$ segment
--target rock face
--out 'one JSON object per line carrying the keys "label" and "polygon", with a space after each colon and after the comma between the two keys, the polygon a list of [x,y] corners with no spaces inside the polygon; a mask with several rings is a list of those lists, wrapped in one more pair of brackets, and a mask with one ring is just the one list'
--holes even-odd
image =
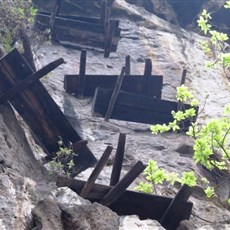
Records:
{"label": "rock face", "polygon": [[[9,105],[0,105],[0,112],[0,211],[0,223],[1,229],[13,229],[17,230],[28,229],[148,229],[163,229],[159,224],[152,220],[140,221],[137,216],[119,217],[109,209],[98,204],[92,204],[66,188],[56,188],[55,179],[41,164],[41,158],[44,154],[34,142],[29,130],[20,117],[16,116]],[[86,72],[97,74],[119,74],[126,55],[131,55],[131,73],[142,74],[144,70],[144,61],[147,57],[153,60],[153,73],[164,75],[163,99],[175,100],[176,87],[180,84],[182,70],[187,69],[186,85],[191,89],[202,104],[206,103],[198,122],[202,123],[211,118],[219,116],[230,97],[228,82],[221,67],[209,70],[205,66],[205,62],[210,58],[201,51],[198,41],[204,39],[195,33],[187,31],[164,20],[147,11],[142,7],[135,5],[123,0],[115,0],[113,6],[113,17],[121,19],[122,37],[117,50],[109,59],[103,59],[103,53],[92,49],[88,51]],[[192,158],[192,140],[183,135],[171,134],[164,136],[153,136],[149,131],[149,125],[113,120],[105,122],[100,118],[91,117],[91,106],[92,98],[77,99],[73,96],[65,93],[63,87],[63,80],[64,74],[74,74],[79,71],[80,51],[67,48],[57,45],[44,46],[39,49],[37,56],[41,66],[59,57],[63,57],[67,62],[41,81],[82,137],[88,140],[90,148],[99,160],[107,145],[112,145],[116,149],[119,132],[128,134],[122,171],[122,177],[139,159],[145,163],[150,159],[156,160],[160,166],[169,171],[173,171],[179,174],[183,171],[194,171],[200,179],[205,173],[197,167]],[[189,222],[182,222],[179,229],[229,229],[230,212],[214,200],[207,200],[197,186],[190,200],[194,203],[193,213]],[[114,155],[98,177],[97,182],[108,186]],[[86,180],[93,169],[89,169],[77,176],[81,179]],[[144,176],[140,176],[129,188],[133,189]],[[159,194],[170,195],[170,192],[160,188],[158,190]],[[177,20],[176,13],[168,16],[173,20]],[[224,190],[229,189],[229,184],[225,184]],[[148,1],[135,1],[140,4]],[[151,1],[157,4],[161,1]],[[198,186],[202,185],[199,179]],[[205,99],[209,93],[209,99]],[[175,187],[171,188],[176,191]]]}

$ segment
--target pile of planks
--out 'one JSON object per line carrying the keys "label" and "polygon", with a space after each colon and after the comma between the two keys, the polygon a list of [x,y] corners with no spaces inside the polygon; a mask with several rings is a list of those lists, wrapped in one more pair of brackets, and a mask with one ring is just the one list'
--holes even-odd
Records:
{"label": "pile of planks", "polygon": [[[185,110],[192,107],[189,105],[161,99],[161,95],[163,86],[163,76],[159,75],[152,75],[152,63],[150,59],[146,59],[145,63],[144,74],[142,75],[132,75],[130,72],[130,56],[126,56],[125,65],[122,69],[120,76],[116,75],[96,75],[94,74],[90,75],[86,74],[86,50],[82,50],[80,61],[80,69],[78,75],[64,75],[64,88],[66,92],[81,97],[88,96],[93,97],[92,110],[92,116],[103,117],[107,120],[114,119],[149,124],[166,124],[173,121],[171,111]],[[186,130],[190,126],[190,121],[186,121],[181,128]],[[185,80],[186,72],[184,69],[182,76],[182,84]],[[196,108],[196,112],[198,113],[198,108]]]}
{"label": "pile of planks", "polygon": [[187,201],[192,193],[192,188],[184,184],[174,198],[167,197],[142,193],[129,190],[126,190],[130,184],[134,181],[145,168],[144,164],[140,161],[137,162],[124,177],[120,181],[120,177],[125,149],[126,135],[121,133],[119,136],[118,144],[116,152],[109,186],[97,184],[95,182],[98,176],[102,170],[113,150],[112,146],[108,146],[86,182],[81,180],[71,179],[61,176],[57,180],[57,187],[63,187],[67,186],[81,196],[93,202],[98,202],[108,207],[114,211],[119,215],[138,215],[140,219],[149,219],[158,220],[163,227],[168,230],[173,230],[177,228],[182,220],[189,219],[193,207],[193,203]]}
{"label": "pile of planks", "polygon": [[[100,17],[96,16],[94,17],[84,16],[88,14],[87,9],[94,8],[94,3],[97,1],[78,1],[74,0],[70,1],[65,1],[55,0],[48,3],[43,3],[39,1],[34,1],[34,2],[40,10],[36,18],[36,24],[38,28],[43,29],[50,28],[52,33],[52,39],[57,41],[64,45],[79,48],[98,48],[104,50],[104,57],[109,57],[110,52],[116,52],[118,44],[120,37],[121,30],[119,27],[119,20],[110,19],[110,12],[111,14],[110,6],[107,2],[107,0],[103,0],[98,4],[100,7]],[[85,7],[86,10],[84,15],[82,11]],[[47,4],[48,6],[44,8]]]}

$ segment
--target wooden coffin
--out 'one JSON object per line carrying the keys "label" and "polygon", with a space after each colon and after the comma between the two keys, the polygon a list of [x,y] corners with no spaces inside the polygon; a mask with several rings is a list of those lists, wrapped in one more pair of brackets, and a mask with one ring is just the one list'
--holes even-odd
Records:
{"label": "wooden coffin", "polygon": [[[128,93],[122,91],[119,94],[112,112],[111,119],[115,119],[120,120],[150,124],[166,124],[173,121],[173,118],[170,111],[177,111],[178,102],[164,100],[156,98]],[[108,89],[101,88],[97,88],[94,97],[92,105],[92,115],[99,117],[105,117],[107,110],[113,91]],[[190,122],[186,122],[184,128],[188,127],[189,123]],[[184,105],[186,109],[191,107],[188,105]]]}
{"label": "wooden coffin", "polygon": [[[152,75],[147,78],[142,75],[126,75],[123,80],[121,90],[131,93],[136,94],[147,95],[151,97],[161,98],[162,89],[163,85],[163,76],[159,75]],[[105,88],[110,89],[114,89],[118,76],[116,75],[85,75],[84,78],[85,82],[84,87],[84,96],[94,96],[95,91],[97,87]],[[64,88],[66,92],[78,95],[79,91],[79,87],[80,79],[79,75],[65,75],[64,80]]]}
{"label": "wooden coffin", "polygon": [[[14,97],[9,100],[10,102],[31,129],[37,140],[47,154],[51,156],[59,150],[58,142],[61,138],[67,146],[72,143],[82,140],[81,138],[65,117],[63,113],[39,80],[36,80],[27,88],[21,91]],[[22,82],[24,79],[33,74],[33,71],[17,50],[15,49],[0,60],[0,89],[3,94]],[[81,171],[95,164],[96,160],[89,148],[86,146],[78,151],[78,156],[76,160],[78,170]]]}
{"label": "wooden coffin", "polygon": [[[58,41],[62,44],[72,46],[78,48],[84,48],[93,47],[101,49],[105,49],[104,27],[101,22],[99,18],[95,18],[68,16],[69,17],[56,16],[52,32],[53,39]],[[121,29],[119,27],[119,20],[110,20],[110,24],[114,24],[113,31],[111,31],[112,36],[111,41],[110,52],[116,52],[120,36]],[[49,24],[50,19],[50,15],[39,13],[36,19],[36,23],[39,28],[47,28]]]}
{"label": "wooden coffin", "polygon": [[[189,202],[185,202],[183,199],[176,203],[176,209],[171,216],[168,216],[167,220],[162,221],[162,216],[163,218],[168,209],[173,203],[173,199],[172,198],[154,195],[151,195],[133,191],[127,190],[109,207],[119,215],[138,215],[142,219],[153,219],[162,222],[162,226],[169,230],[173,230],[177,228],[181,220],[189,219],[193,205],[193,203]],[[92,189],[86,198],[92,202],[99,202],[109,192],[112,187],[98,184],[94,184]],[[79,180],[71,179],[73,180],[63,180],[61,177],[57,182],[57,186],[60,187],[67,186],[78,194],[81,192],[86,182]]]}

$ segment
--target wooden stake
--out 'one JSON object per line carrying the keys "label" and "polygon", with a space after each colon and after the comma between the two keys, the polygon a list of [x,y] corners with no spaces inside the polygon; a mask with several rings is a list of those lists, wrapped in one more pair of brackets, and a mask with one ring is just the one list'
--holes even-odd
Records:
{"label": "wooden stake", "polygon": [[80,62],[79,77],[79,95],[82,99],[84,96],[85,84],[85,80],[86,64],[86,60],[87,52],[86,50],[82,50],[81,53]]}
{"label": "wooden stake", "polygon": [[161,225],[165,227],[163,228],[170,229],[175,229],[178,227],[179,223],[181,220],[181,215],[187,210],[184,210],[185,205],[192,192],[192,188],[187,185],[183,185],[182,187],[176,195],[163,215],[160,221]]}
{"label": "wooden stake", "polygon": [[116,101],[119,94],[122,83],[124,77],[125,71],[125,67],[122,67],[122,69],[120,75],[117,80],[115,87],[115,88],[111,97],[108,107],[107,112],[105,116],[105,121],[109,121],[110,118]]}
{"label": "wooden stake", "polygon": [[101,204],[105,206],[109,206],[117,200],[125,191],[128,187],[139,175],[145,168],[144,164],[140,161],[138,161],[124,177],[104,196],[100,202]]}
{"label": "wooden stake", "polygon": [[37,80],[41,78],[56,68],[60,65],[64,63],[63,57],[59,59],[57,59],[57,60],[50,63],[35,73],[26,78],[18,83],[13,87],[7,91],[7,92],[0,96],[0,104],[4,103],[5,102],[13,97],[18,93],[26,88]]}
{"label": "wooden stake", "polygon": [[114,186],[119,182],[120,176],[122,165],[124,155],[126,139],[126,134],[124,134],[120,133],[118,143],[117,149],[113,166],[110,182],[110,186]]}
{"label": "wooden stake", "polygon": [[131,74],[130,69],[131,68],[130,65],[130,55],[127,55],[125,61],[125,66],[126,70],[125,71],[125,75],[130,75]]}
{"label": "wooden stake", "polygon": [[113,148],[112,146],[107,146],[107,147],[102,156],[95,167],[93,171],[88,179],[81,192],[80,195],[84,198],[86,197],[92,188],[97,178],[107,161],[112,152]]}
{"label": "wooden stake", "polygon": [[150,81],[149,77],[150,78],[152,74],[152,63],[151,59],[146,59],[145,64],[144,75],[145,81],[146,91],[148,96],[151,96],[151,90],[154,90],[149,87],[150,86],[149,81]]}
{"label": "wooden stake", "polygon": [[[182,74],[180,86],[184,85],[185,83],[186,76],[187,70],[185,69],[183,69]],[[183,106],[183,104],[180,100],[179,102],[178,100],[177,111],[181,111]]]}

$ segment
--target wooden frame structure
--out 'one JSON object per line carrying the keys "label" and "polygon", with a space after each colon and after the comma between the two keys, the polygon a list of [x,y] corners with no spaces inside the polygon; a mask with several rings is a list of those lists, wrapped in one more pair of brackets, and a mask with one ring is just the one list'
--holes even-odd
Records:
{"label": "wooden frame structure", "polygon": [[104,50],[104,57],[109,57],[110,52],[116,52],[120,36],[121,29],[119,27],[119,20],[110,19],[110,10],[107,4],[107,0],[101,0],[101,12],[100,17],[89,17],[83,16],[62,14],[62,7],[65,7],[65,1],[55,0],[57,1],[53,1],[53,5],[52,9],[50,13],[46,12],[41,12],[37,14],[36,21],[36,25],[40,28],[44,29],[47,28],[51,28],[52,38],[62,44],[78,48],[90,48],[95,47]]}
{"label": "wooden frame structure", "polygon": [[[110,89],[114,89],[119,75],[106,75],[86,74],[86,58],[87,54],[86,50],[82,50],[80,60],[80,66],[79,75],[64,75],[64,88],[67,93],[74,94],[81,97],[88,96],[94,96],[95,91],[97,87],[100,87]],[[144,75],[132,75],[130,72],[130,57],[127,55],[125,65],[125,74],[124,78],[122,82],[121,90],[127,92],[137,94],[151,96],[149,97],[161,98],[162,89],[163,85],[163,75],[152,75],[152,63],[150,59],[146,59],[144,71]]]}

